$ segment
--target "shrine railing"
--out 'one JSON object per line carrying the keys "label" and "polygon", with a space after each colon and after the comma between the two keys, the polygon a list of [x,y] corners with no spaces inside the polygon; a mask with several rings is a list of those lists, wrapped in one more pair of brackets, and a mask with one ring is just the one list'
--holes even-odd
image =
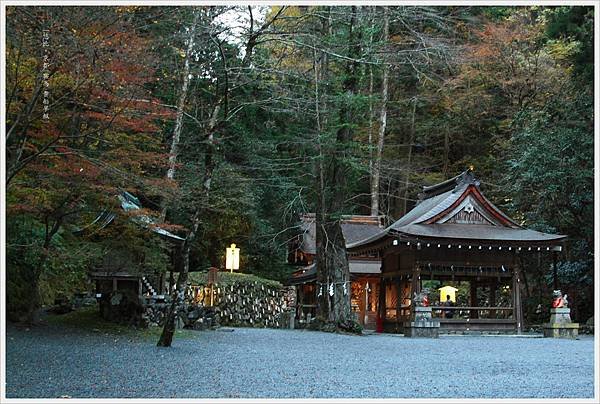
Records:
{"label": "shrine railing", "polygon": [[[484,306],[432,306],[432,318],[450,318],[445,315],[446,311],[451,311],[453,319],[473,319],[477,318],[482,319],[513,319],[513,306]],[[386,320],[408,321],[411,313],[411,306],[401,306],[398,317],[396,308],[386,308]]]}
{"label": "shrine railing", "polygon": [[460,319],[461,318],[468,319],[466,318],[495,319],[509,319],[513,317],[513,307],[499,306],[487,307],[477,306],[431,306],[432,310],[432,317],[437,318],[446,318],[446,312],[452,312],[452,318]]}

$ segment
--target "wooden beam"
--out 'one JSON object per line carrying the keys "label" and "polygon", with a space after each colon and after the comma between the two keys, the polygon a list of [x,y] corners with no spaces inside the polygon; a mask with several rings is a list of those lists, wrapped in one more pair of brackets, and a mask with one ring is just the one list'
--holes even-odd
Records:
{"label": "wooden beam", "polygon": [[493,324],[497,323],[508,324],[514,323],[514,319],[458,319],[452,318],[454,319],[440,319],[440,322],[445,323],[465,324],[467,325],[473,323],[484,323]]}

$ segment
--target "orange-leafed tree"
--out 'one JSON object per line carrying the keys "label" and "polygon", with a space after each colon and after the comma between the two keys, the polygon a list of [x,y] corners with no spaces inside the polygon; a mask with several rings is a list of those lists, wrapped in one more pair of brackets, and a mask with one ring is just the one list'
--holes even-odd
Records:
{"label": "orange-leafed tree", "polygon": [[[154,56],[147,37],[133,25],[132,11],[126,8],[42,7],[12,7],[8,9],[7,40],[6,162],[7,222],[18,223],[26,221],[40,230],[27,246],[19,243],[20,231],[7,232],[8,253],[18,258],[26,249],[31,262],[21,262],[18,269],[30,283],[31,294],[24,319],[32,320],[32,314],[38,303],[37,287],[39,279],[53,251],[55,237],[71,224],[93,217],[104,207],[115,205],[115,194],[124,189],[161,189],[164,185],[160,179],[166,160],[159,132],[161,120],[170,119],[173,112],[151,96],[151,86],[154,79]],[[48,37],[47,44],[43,44],[44,31]]]}

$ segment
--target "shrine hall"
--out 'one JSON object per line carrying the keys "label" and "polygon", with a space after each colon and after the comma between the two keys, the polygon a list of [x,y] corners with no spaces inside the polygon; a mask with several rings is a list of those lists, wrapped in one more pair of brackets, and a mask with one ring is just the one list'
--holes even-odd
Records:
{"label": "shrine hall", "polygon": [[[437,290],[432,291],[430,298],[434,315],[440,319],[440,331],[491,331],[521,333],[523,326],[523,319],[520,286],[522,274],[519,257],[529,254],[555,254],[562,249],[566,236],[539,232],[525,228],[505,214],[485,197],[471,168],[455,177],[436,185],[424,187],[416,206],[396,222],[367,238],[347,244],[349,256],[378,256],[381,260],[381,276],[378,289],[377,313],[381,328],[388,332],[403,332],[404,323],[409,321],[414,293],[419,292],[427,280],[436,280],[447,283],[470,285],[468,305],[442,305],[444,299]],[[478,295],[484,291],[487,298],[483,303]]]}

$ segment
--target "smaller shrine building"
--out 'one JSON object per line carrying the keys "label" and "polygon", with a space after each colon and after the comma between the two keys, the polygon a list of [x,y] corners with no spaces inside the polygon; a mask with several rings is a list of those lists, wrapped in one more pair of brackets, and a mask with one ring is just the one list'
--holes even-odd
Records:
{"label": "smaller shrine building", "polygon": [[[296,286],[297,293],[297,312],[296,316],[299,324],[305,324],[315,317],[317,300],[316,275],[317,270],[315,261],[316,253],[316,236],[315,215],[311,213],[300,216],[300,224],[301,232],[289,245],[288,263],[299,267],[293,272],[288,284]],[[355,254],[349,258],[349,267],[351,282],[351,301],[352,309],[361,325],[368,329],[376,329],[378,292],[380,276],[381,260],[377,254],[368,253],[366,254]],[[380,233],[383,229],[382,217],[374,216],[349,215],[343,217],[340,224],[347,245],[370,237]]]}

